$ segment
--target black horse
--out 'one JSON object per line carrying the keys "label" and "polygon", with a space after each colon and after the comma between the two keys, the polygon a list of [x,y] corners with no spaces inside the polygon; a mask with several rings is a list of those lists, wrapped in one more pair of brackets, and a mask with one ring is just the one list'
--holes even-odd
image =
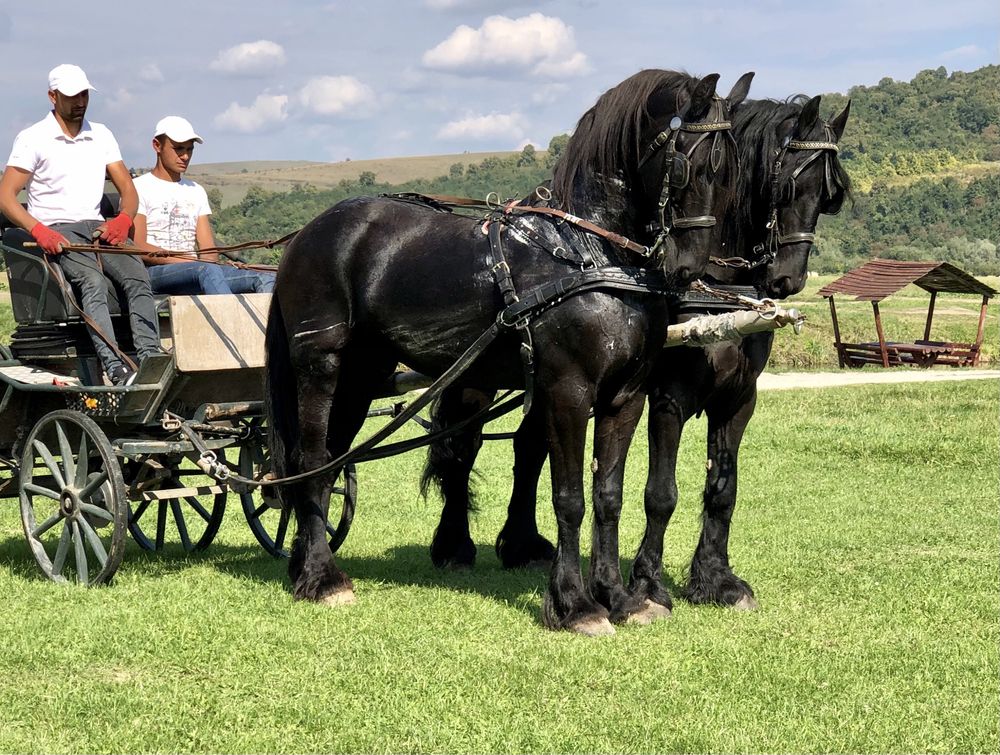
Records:
{"label": "black horse", "polygon": [[[691,579],[685,593],[692,601],[752,605],[752,591],[728,566],[728,527],[735,501],[736,451],[754,406],[757,379],[769,356],[772,334],[763,333],[702,349],[678,348],[663,350],[649,379],[650,470],[646,492],[647,528],[632,571],[628,591],[668,610],[673,603],[662,582],[661,565],[664,532],[677,500],[674,470],[682,426],[696,412],[706,411],[710,421],[709,477],[706,485],[704,531],[691,570]],[[741,258],[742,264],[711,265],[710,282],[754,287],[760,294],[779,299],[800,291],[805,284],[808,256],[819,214],[838,211],[849,188],[849,179],[836,157],[836,145],[847,121],[849,106],[828,125],[818,117],[820,97],[787,102],[757,101],[736,108],[733,132],[741,149],[737,194],[743,201],[724,219],[722,248]],[[543,562],[553,546],[538,533],[535,520],[536,486],[546,456],[537,419],[528,414],[515,436],[515,480],[506,522],[495,544],[504,567],[512,568]],[[438,480],[446,504],[431,551],[436,565],[472,565],[475,553],[468,535],[467,518],[469,468],[456,469],[456,460],[470,466],[481,441],[471,433],[432,447],[424,481]],[[446,404],[435,406],[435,423],[442,427],[454,421]],[[442,543],[442,532],[449,541],[458,533],[465,547]]]}
{"label": "black horse", "polygon": [[[357,198],[339,203],[304,227],[287,250],[280,266],[267,329],[267,410],[276,475],[283,476],[315,470],[346,452],[363,424],[371,400],[399,361],[431,377],[443,374],[492,326],[506,302],[501,287],[524,291],[579,270],[581,265],[650,265],[650,260],[580,228],[578,218],[495,212],[489,223],[393,198]],[[532,320],[527,339],[521,331],[505,330],[471,361],[449,390],[457,394],[469,387],[488,394],[501,388],[525,386],[521,347],[531,344],[535,415],[541,418],[553,463],[553,500],[560,526],[559,552],[546,598],[545,624],[591,634],[612,631],[606,617],[639,613],[645,606],[625,593],[620,574],[608,577],[615,604],[597,604],[583,587],[579,561],[579,527],[583,517],[583,455],[588,416],[592,408],[604,440],[597,451],[608,480],[601,515],[611,519],[620,505],[613,480],[642,409],[642,382],[659,349],[668,313],[661,293],[595,290],[571,297]],[[642,71],[605,93],[582,118],[553,178],[552,191],[560,207],[643,245],[671,282],[681,286],[703,273],[719,232],[713,217],[716,178],[735,173],[735,150],[726,147],[727,108],[743,99],[750,79],[741,80],[727,102],[715,96],[717,74],[698,79],[679,72]],[[298,527],[288,568],[296,598],[333,603],[353,601],[353,584],[334,562],[324,538],[333,471],[279,487],[282,503],[294,509]],[[488,237],[490,223],[502,228],[504,260],[498,260]]]}

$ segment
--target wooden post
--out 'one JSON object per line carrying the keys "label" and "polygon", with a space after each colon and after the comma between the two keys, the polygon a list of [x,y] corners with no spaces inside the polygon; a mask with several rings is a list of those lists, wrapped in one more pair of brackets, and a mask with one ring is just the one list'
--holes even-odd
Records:
{"label": "wooden post", "polygon": [[838,359],[839,368],[843,369],[847,366],[845,362],[841,340],[837,315],[834,301],[834,297],[832,294],[828,297],[830,309],[835,339],[835,343]]}
{"label": "wooden post", "polygon": [[980,358],[980,350],[984,335],[984,330],[987,313],[987,308],[989,297],[984,294],[982,302],[977,332],[973,353],[972,366],[978,366]]}
{"label": "wooden post", "polygon": [[926,321],[923,338],[926,341],[930,340],[930,336],[932,321],[935,305],[937,291],[932,291]]}
{"label": "wooden post", "polygon": [[879,306],[877,301],[872,302],[875,321],[881,352],[883,367],[888,368],[889,364],[888,352],[880,316]]}

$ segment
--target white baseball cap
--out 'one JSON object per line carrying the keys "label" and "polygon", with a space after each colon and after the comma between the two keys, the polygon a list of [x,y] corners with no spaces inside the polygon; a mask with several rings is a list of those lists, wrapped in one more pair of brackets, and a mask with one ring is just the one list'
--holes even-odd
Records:
{"label": "white baseball cap", "polygon": [[175,142],[184,142],[193,140],[199,143],[203,143],[203,139],[195,132],[189,121],[182,117],[178,116],[167,116],[158,121],[153,134],[154,138],[161,135],[165,135]]}
{"label": "white baseball cap", "polygon": [[85,73],[80,67],[70,64],[61,64],[52,69],[49,73],[49,91],[58,91],[67,96],[74,96],[85,90],[96,90],[90,83]]}

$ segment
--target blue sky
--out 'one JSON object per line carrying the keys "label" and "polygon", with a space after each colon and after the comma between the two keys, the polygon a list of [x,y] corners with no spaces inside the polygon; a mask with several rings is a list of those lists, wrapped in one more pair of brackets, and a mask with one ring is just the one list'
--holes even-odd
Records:
{"label": "blue sky", "polygon": [[719,0],[715,2],[564,0],[367,0],[363,2],[312,0],[260,3],[223,0],[111,3],[86,3],[55,0],[0,4],[1,159],[18,131],[45,115],[48,69],[65,61],[83,66],[99,91],[92,96],[89,117],[113,128],[129,166],[150,165],[152,127],[163,114],[185,115],[205,140],[194,158],[199,162],[276,159],[338,160],[514,149],[531,142],[543,148],[554,134],[568,132],[600,93],[641,68],[680,68],[694,74],[721,73],[720,90],[727,91],[744,71],[757,71],[751,96],[783,98],[796,93],[846,92],[853,84],[873,85],[885,76],[907,81],[922,69],[971,70],[1000,61],[1000,2],[996,0],[831,0],[827,2]]}

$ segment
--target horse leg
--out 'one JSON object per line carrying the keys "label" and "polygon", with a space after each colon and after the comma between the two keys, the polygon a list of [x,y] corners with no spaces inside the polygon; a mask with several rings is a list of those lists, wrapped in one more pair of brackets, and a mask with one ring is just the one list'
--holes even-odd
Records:
{"label": "horse leg", "polygon": [[[292,499],[297,522],[297,529],[289,563],[289,574],[293,584],[294,598],[336,605],[354,601],[353,584],[349,578],[335,563],[326,540],[326,525],[333,475],[329,473],[290,485],[282,500]],[[299,401],[298,406],[300,437],[293,458],[293,469],[300,471],[315,469],[330,459],[327,447],[328,426],[333,395],[339,370],[339,355],[335,353],[312,354],[305,369],[299,368]]]}
{"label": "horse leg", "polygon": [[[459,434],[434,444],[430,447],[421,485],[422,492],[425,496],[432,481],[438,484],[444,503],[440,520],[435,532],[430,549],[432,562],[436,567],[472,568],[477,552],[469,531],[469,513],[473,508],[470,486],[471,473],[482,442],[482,424],[474,423]],[[488,404],[493,397],[477,391],[449,388],[443,392],[433,411],[433,430],[453,425],[471,416]]]}
{"label": "horse leg", "polygon": [[612,415],[599,414],[595,417],[593,479],[593,515],[592,550],[589,575],[590,590],[596,600],[609,609],[611,622],[621,622],[627,619],[641,623],[648,623],[658,617],[656,613],[668,613],[650,603],[644,595],[631,593],[625,589],[620,569],[618,532],[621,512],[627,451],[642,412],[645,396],[639,392]]}
{"label": "horse leg", "polygon": [[543,598],[542,621],[548,628],[568,630],[591,636],[614,634],[614,628],[608,620],[608,610],[595,601],[584,586],[580,561],[580,530],[584,515],[583,466],[588,418],[588,408],[591,404],[572,381],[565,379],[558,385],[564,392],[542,398],[540,390],[535,397],[536,407],[543,400],[550,454],[550,465],[553,490],[552,497],[558,533],[557,545],[546,593]]}
{"label": "horse leg", "polygon": [[665,532],[677,504],[678,492],[675,473],[678,450],[686,415],[675,400],[668,394],[651,394],[648,424],[649,459],[648,473],[644,496],[646,523],[645,531],[632,567],[629,583],[630,591],[665,609],[665,616],[672,610],[672,599],[662,580],[662,563]]}
{"label": "horse leg", "polygon": [[531,411],[522,421],[513,439],[514,461],[514,480],[512,493],[508,508],[508,517],[496,541],[496,552],[505,569],[539,566],[550,567],[555,551],[551,542],[538,533],[536,520],[537,488],[542,469],[548,452],[544,434],[544,418],[541,412]]}
{"label": "horse leg", "polygon": [[728,545],[729,532],[737,495],[738,451],[746,426],[755,410],[756,391],[734,412],[714,412],[709,407],[707,414],[709,422],[708,437],[708,469],[703,498],[704,504],[702,533],[691,564],[689,582],[684,591],[684,596],[693,603],[713,603],[732,606],[741,610],[751,610],[757,607],[753,591],[749,584],[734,574],[729,564]]}

